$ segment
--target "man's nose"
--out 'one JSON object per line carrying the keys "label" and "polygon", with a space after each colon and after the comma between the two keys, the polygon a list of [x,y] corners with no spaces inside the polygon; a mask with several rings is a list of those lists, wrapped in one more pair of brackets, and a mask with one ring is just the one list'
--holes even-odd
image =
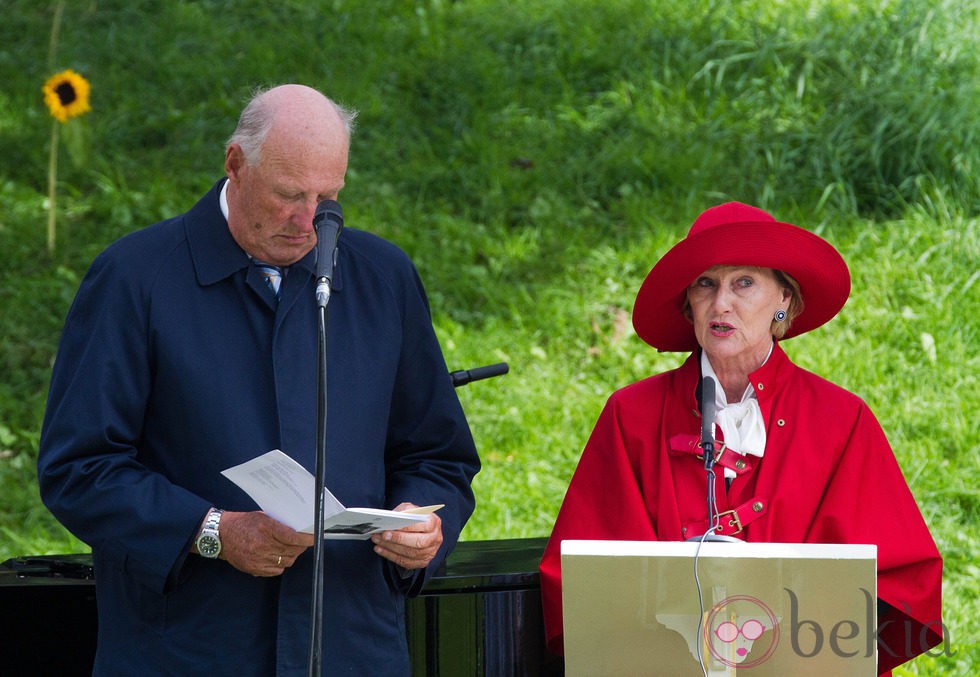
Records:
{"label": "man's nose", "polygon": [[305,201],[299,209],[298,208],[292,219],[293,224],[300,228],[302,232],[313,232],[313,220],[315,213],[317,203],[314,199],[313,201]]}

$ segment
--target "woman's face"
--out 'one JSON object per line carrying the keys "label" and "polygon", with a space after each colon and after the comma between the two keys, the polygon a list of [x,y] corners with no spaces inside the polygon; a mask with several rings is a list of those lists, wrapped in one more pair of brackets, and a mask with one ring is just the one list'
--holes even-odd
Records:
{"label": "woman's face", "polygon": [[750,372],[760,365],[768,353],[772,342],[771,325],[775,312],[780,309],[786,310],[789,305],[790,291],[780,286],[772,270],[768,268],[729,266],[713,266],[697,278],[688,289],[687,295],[691,310],[696,338],[716,369],[728,366]]}

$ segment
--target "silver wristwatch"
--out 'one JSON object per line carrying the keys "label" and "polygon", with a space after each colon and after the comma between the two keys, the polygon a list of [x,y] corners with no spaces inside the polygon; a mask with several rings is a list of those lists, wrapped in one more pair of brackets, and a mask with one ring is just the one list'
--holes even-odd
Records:
{"label": "silver wristwatch", "polygon": [[205,520],[201,531],[196,541],[196,546],[199,554],[205,558],[216,559],[219,555],[221,551],[221,542],[219,536],[219,524],[223,511],[212,507]]}

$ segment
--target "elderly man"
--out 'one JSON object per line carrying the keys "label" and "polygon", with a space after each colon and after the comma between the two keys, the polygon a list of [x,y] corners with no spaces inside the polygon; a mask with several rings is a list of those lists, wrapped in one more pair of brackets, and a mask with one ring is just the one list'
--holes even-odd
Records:
{"label": "elderly man", "polygon": [[[247,105],[225,151],[226,175],[189,212],[123,237],[97,257],[82,283],[68,317],[54,370],[40,447],[39,478],[43,500],[61,522],[92,547],[97,580],[99,629],[95,674],[288,675],[307,671],[314,536],[296,532],[266,515],[220,471],[278,447],[312,471],[316,454],[317,353],[314,210],[321,200],[336,199],[345,182],[352,114],[309,87],[286,85],[260,93]],[[323,672],[382,675],[409,672],[403,608],[405,596],[417,593],[429,572],[443,560],[475,506],[469,483],[479,468],[478,457],[431,324],[425,292],[410,260],[397,247],[363,231],[346,228],[339,239],[328,334],[327,486],[346,505],[391,508],[440,503],[446,506],[420,525],[362,540],[327,541],[324,552]]]}

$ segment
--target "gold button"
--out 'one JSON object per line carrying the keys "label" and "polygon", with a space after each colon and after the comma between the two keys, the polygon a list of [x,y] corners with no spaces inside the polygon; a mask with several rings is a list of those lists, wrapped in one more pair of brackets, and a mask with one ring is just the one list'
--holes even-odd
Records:
{"label": "gold button", "polygon": [[777,420],[777,426],[781,427],[785,426],[785,420],[781,418]]}
{"label": "gold button", "polygon": [[737,470],[741,470],[744,469],[746,464],[744,460],[737,460],[734,465]]}
{"label": "gold button", "polygon": [[755,501],[752,506],[752,510],[757,513],[761,512],[762,511],[764,507],[762,502],[760,501]]}
{"label": "gold button", "polygon": [[764,384],[760,382],[760,383],[757,384],[757,390],[761,391],[764,390]]}

